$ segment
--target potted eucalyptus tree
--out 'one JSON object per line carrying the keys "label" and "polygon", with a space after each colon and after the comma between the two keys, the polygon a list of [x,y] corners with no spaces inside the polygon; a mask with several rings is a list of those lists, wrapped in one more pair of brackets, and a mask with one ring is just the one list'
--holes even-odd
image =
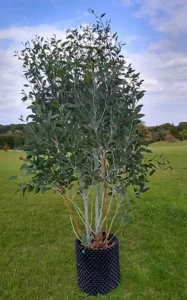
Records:
{"label": "potted eucalyptus tree", "polygon": [[119,228],[124,221],[123,213],[129,204],[128,189],[134,190],[137,197],[147,190],[148,176],[153,174],[156,167],[151,158],[147,161],[144,154],[150,151],[145,143],[144,138],[138,132],[137,127],[143,116],[141,112],[142,107],[139,103],[145,92],[140,89],[142,82],[131,66],[127,64],[122,53],[123,44],[119,42],[117,33],[112,33],[110,22],[104,20],[104,14],[98,16],[91,10],[95,18],[95,23],[76,29],[67,30],[66,40],[61,41],[54,37],[48,40],[38,36],[29,42],[25,42],[23,51],[15,54],[23,63],[24,75],[28,82],[22,100],[30,102],[28,108],[32,113],[27,117],[26,133],[27,131],[26,158],[22,158],[23,162],[21,168],[28,176],[28,180],[19,186],[24,195],[26,191],[45,192],[51,189],[59,193],[68,209],[71,223],[76,239],[75,244],[78,281],[81,289],[91,295],[106,294],[117,286],[120,280],[118,238],[113,230],[116,219]]}

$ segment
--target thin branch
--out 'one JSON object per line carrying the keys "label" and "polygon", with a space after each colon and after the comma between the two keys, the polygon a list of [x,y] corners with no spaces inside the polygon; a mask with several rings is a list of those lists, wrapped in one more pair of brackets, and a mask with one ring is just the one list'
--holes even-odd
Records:
{"label": "thin branch", "polygon": [[119,210],[122,200],[122,198],[121,198],[118,204],[113,218],[110,224],[109,231],[111,234],[111,231],[114,221],[115,220]]}
{"label": "thin branch", "polygon": [[73,231],[78,240],[82,241],[80,237],[77,235],[73,222],[71,214],[70,215],[70,219]]}
{"label": "thin branch", "polygon": [[[110,213],[111,206],[114,198],[115,192],[114,188],[110,199],[110,201],[108,207],[107,215],[108,214]],[[101,229],[106,219],[106,214],[102,221],[101,225]]]}
{"label": "thin branch", "polygon": [[89,189],[87,194],[87,198],[88,198],[90,193],[93,186],[91,185]]}
{"label": "thin branch", "polygon": [[[78,224],[78,223],[75,216],[74,215],[73,211],[69,202],[69,200],[66,196],[66,195],[62,193],[65,191],[61,190],[61,192],[60,192],[62,196],[67,207],[69,212],[72,217],[74,223],[79,236],[81,236],[81,232],[79,227]],[[58,190],[60,191],[60,189]]]}
{"label": "thin branch", "polygon": [[[79,218],[82,222],[85,226],[85,223],[84,218],[85,218],[84,214],[81,210],[80,208],[73,200],[77,194],[76,192],[72,197],[72,199],[70,199],[66,194],[66,198],[73,204]],[[94,232],[94,231],[91,227],[90,225],[90,231],[93,232]],[[58,187],[57,189],[60,193],[62,195]],[[82,196],[81,192],[80,195]]]}
{"label": "thin branch", "polygon": [[111,239],[107,241],[106,240],[107,246],[113,238],[115,235],[116,237],[116,235],[119,231],[123,223],[123,218],[118,228],[114,234],[113,234]]}
{"label": "thin branch", "polygon": [[100,192],[100,184],[98,184],[96,188],[96,192],[95,205],[95,229],[97,229],[97,223],[99,219],[99,206]]}
{"label": "thin branch", "polygon": [[96,229],[96,234],[100,233],[101,227],[101,221],[103,213],[104,207],[105,193],[103,189],[101,204],[99,216],[99,218],[97,222]]}
{"label": "thin branch", "polygon": [[[91,228],[92,227],[93,213],[94,203],[94,199],[92,196],[91,210],[91,214],[90,223],[89,227]],[[92,230],[92,232],[93,232],[93,231]]]}
{"label": "thin branch", "polygon": [[84,204],[85,220],[85,224],[87,239],[87,241],[89,241],[90,235],[89,218],[89,214],[88,203],[88,199],[84,188],[82,191],[83,201],[84,199]]}
{"label": "thin branch", "polygon": [[87,242],[88,242],[90,238],[90,234],[89,219],[89,214],[88,199],[87,195],[82,182],[81,177],[79,177],[79,183],[82,190],[81,194],[83,198],[84,204],[84,210],[85,226],[87,238]]}
{"label": "thin branch", "polygon": [[104,185],[105,193],[105,210],[106,224],[106,230],[105,231],[107,236],[108,234],[108,200],[107,189],[107,185],[105,181]]}

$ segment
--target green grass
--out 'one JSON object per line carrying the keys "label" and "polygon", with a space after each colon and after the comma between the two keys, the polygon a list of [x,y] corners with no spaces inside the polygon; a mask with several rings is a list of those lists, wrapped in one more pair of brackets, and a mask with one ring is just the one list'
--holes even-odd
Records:
{"label": "green grass", "polygon": [[[8,176],[19,174],[19,159],[20,153],[0,152],[0,189],[1,193],[0,206],[0,299],[15,300],[42,300],[95,299],[94,297],[87,297],[84,293],[80,292],[77,284],[74,253],[74,237],[70,226],[68,214],[60,197],[51,193],[41,195],[27,194],[24,199],[20,194],[13,196],[16,187],[13,182],[7,180]],[[142,299],[169,300],[187,300],[187,170],[187,142],[171,143],[158,143],[151,146],[155,153],[164,153],[170,161],[173,170],[159,171],[151,178],[151,189],[138,200],[133,211],[133,221],[118,234],[120,241],[121,282],[118,288],[106,296],[100,296],[96,299],[119,299],[136,300]]]}

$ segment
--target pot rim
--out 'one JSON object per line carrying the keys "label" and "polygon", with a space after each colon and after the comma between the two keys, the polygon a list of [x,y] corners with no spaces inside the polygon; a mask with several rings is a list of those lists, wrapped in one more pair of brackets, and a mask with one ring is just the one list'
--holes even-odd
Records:
{"label": "pot rim", "polygon": [[87,253],[87,251],[91,252],[100,251],[106,250],[104,251],[109,251],[115,247],[115,246],[119,244],[119,240],[118,237],[112,234],[108,234],[113,237],[113,241],[111,245],[110,245],[106,248],[97,248],[91,249],[93,248],[88,248],[81,244],[81,242],[78,238],[76,239],[75,240],[75,246],[79,246],[77,247],[81,248],[81,250],[86,250]]}

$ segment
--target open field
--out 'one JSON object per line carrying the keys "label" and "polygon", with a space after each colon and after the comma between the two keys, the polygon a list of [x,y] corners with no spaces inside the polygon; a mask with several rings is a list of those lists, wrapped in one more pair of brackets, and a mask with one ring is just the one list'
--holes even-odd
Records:
{"label": "open field", "polygon": [[[0,202],[0,300],[50,300],[93,299],[80,292],[77,283],[74,256],[74,238],[66,209],[60,197],[50,192],[42,195],[26,194],[24,199],[21,194],[12,195],[16,189],[14,183],[7,180],[10,176],[19,174],[20,152],[0,152],[0,189],[1,193]],[[138,200],[133,211],[133,221],[118,234],[120,241],[121,282],[118,288],[106,296],[100,296],[96,299],[159,300],[187,300],[187,142],[170,143],[158,143],[151,146],[155,153],[164,153],[169,160],[174,170],[158,171],[151,179],[151,189]]]}

